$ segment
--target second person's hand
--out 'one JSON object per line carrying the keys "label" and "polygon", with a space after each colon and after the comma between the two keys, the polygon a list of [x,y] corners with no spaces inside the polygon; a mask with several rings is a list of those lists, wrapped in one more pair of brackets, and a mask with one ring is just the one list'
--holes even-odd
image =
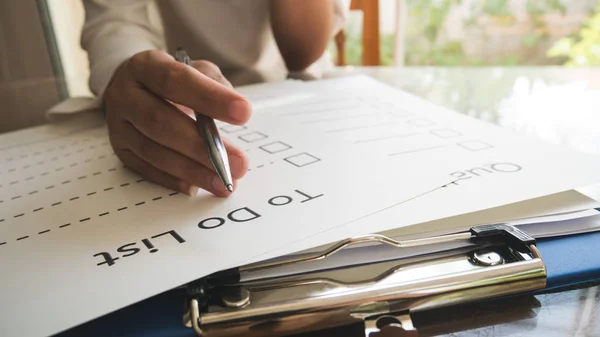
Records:
{"label": "second person's hand", "polygon": [[[104,94],[104,102],[110,140],[114,151],[124,164],[154,182],[186,194],[195,195],[199,188],[222,197],[230,194],[212,167],[207,150],[207,146],[202,138],[192,117],[194,111],[224,122],[237,125],[246,123],[251,115],[251,105],[243,96],[234,91],[217,66],[207,61],[192,61],[193,68],[178,62],[172,57],[161,51],[145,51],[135,55],[118,68]],[[235,189],[236,181],[245,175],[248,165],[248,159],[242,150],[223,139],[226,147]]]}

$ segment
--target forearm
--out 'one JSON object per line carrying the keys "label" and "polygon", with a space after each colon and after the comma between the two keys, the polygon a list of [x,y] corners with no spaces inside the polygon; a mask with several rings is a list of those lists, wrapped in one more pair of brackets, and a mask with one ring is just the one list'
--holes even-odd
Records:
{"label": "forearm", "polygon": [[83,3],[86,16],[81,38],[82,48],[87,51],[89,59],[91,76],[90,81],[90,88],[95,95],[102,95],[116,69],[128,58],[141,51],[152,49],[160,49],[162,45],[162,36],[156,28],[151,24],[147,13],[151,0],[124,0],[114,1],[84,0]]}
{"label": "forearm", "polygon": [[281,54],[289,71],[295,71],[304,70],[322,56],[326,49],[328,44],[334,33],[336,9],[336,0],[271,0],[271,21],[273,33]]}

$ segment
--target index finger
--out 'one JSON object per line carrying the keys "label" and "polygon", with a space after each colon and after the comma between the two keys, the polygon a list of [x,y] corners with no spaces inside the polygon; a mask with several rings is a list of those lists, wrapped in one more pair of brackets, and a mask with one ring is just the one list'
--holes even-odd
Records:
{"label": "index finger", "polygon": [[210,78],[194,68],[178,62],[172,56],[160,51],[149,51],[132,56],[129,65],[138,83],[158,96],[168,100],[188,107],[210,117],[232,124],[245,124],[251,116],[251,105],[245,98],[234,90]]}

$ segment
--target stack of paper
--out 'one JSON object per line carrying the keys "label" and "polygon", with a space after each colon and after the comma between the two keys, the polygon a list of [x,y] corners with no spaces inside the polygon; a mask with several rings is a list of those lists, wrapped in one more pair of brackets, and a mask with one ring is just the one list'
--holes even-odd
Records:
{"label": "stack of paper", "polygon": [[[93,113],[65,122],[0,136],[0,265],[1,303],[0,335],[39,336],[51,335],[220,270],[305,250],[357,235],[381,232],[394,236],[418,236],[459,231],[481,223],[519,220],[536,228],[540,236],[596,229],[597,225],[581,220],[594,217],[598,203],[571,189],[600,182],[600,159],[526,137],[452,112],[362,76],[317,82],[288,82],[239,88],[254,102],[255,115],[245,127],[219,124],[221,135],[246,150],[251,161],[250,170],[232,197],[223,200],[204,193],[191,198],[157,186],[123,167],[112,151],[103,121]],[[555,226],[556,221],[580,221],[568,230]],[[30,324],[31,317],[36,317],[36,324]]]}

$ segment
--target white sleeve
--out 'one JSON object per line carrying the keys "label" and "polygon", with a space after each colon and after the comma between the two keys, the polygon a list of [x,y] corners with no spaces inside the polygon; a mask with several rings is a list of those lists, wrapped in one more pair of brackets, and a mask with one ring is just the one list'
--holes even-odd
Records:
{"label": "white sleeve", "polygon": [[334,25],[333,29],[332,36],[335,36],[338,32],[344,28],[349,16],[351,0],[335,0],[335,12]]}
{"label": "white sleeve", "polygon": [[83,0],[85,12],[85,21],[81,37],[82,48],[87,51],[90,65],[90,90],[98,96],[102,95],[117,68],[127,59],[137,53],[145,50],[164,49],[164,37],[160,28],[153,24],[151,16],[153,0]]}

